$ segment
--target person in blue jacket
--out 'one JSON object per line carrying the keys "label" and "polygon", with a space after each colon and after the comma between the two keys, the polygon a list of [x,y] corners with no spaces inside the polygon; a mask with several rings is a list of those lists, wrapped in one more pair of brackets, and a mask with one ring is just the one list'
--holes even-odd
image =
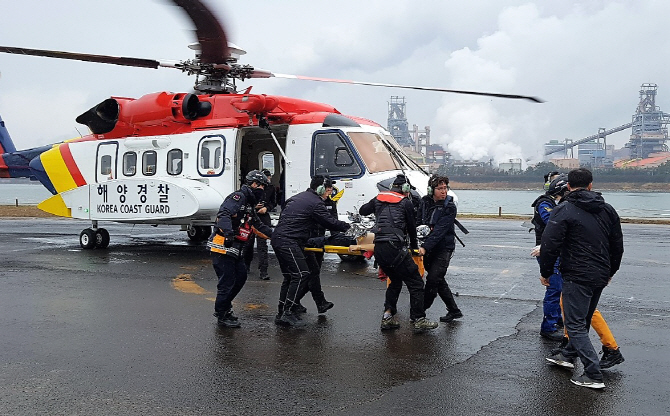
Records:
{"label": "person in blue jacket", "polygon": [[427,271],[424,300],[424,308],[428,309],[439,294],[447,309],[447,314],[439,319],[443,322],[449,322],[464,316],[454,300],[453,295],[445,278],[455,247],[455,237],[454,224],[457,213],[457,209],[452,197],[447,195],[449,179],[443,176],[434,175],[429,179],[428,194],[422,198],[422,223],[429,226],[431,231],[419,249],[419,253],[423,255],[424,265]]}
{"label": "person in blue jacket", "polygon": [[[559,268],[560,259],[558,259],[554,267],[554,272],[549,279],[549,286],[546,287],[545,294],[543,301],[543,319],[541,324],[540,333],[541,336],[552,341],[562,341],[563,333],[561,329],[563,320],[561,312],[560,301],[562,289],[562,278]],[[532,222],[534,224],[536,237],[536,246],[540,246],[542,235],[547,224],[549,221],[550,215],[568,190],[567,186],[568,182],[567,175],[563,174],[550,176],[552,179],[545,194],[540,195],[533,203],[534,215]]]}

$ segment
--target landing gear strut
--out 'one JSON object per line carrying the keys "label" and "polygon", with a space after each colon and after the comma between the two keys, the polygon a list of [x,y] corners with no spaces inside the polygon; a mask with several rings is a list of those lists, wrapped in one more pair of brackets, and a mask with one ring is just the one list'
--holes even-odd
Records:
{"label": "landing gear strut", "polygon": [[97,228],[97,222],[93,222],[93,228],[88,228],[83,230],[80,234],[79,239],[80,245],[83,249],[104,248],[108,248],[110,241],[110,234],[106,229],[102,228]]}

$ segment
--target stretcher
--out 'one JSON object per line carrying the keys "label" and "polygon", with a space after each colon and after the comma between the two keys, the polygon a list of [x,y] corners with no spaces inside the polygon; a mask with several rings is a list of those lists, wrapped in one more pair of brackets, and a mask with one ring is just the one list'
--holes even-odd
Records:
{"label": "stretcher", "polygon": [[[325,245],[324,247],[307,247],[303,250],[313,252],[319,252],[332,253],[340,255],[356,255],[363,256],[367,253],[374,253],[374,234],[368,232],[365,236],[357,238],[357,244],[348,246]],[[425,272],[423,257],[419,255],[418,250],[412,250],[413,261],[416,263],[419,269],[419,273],[423,276]]]}

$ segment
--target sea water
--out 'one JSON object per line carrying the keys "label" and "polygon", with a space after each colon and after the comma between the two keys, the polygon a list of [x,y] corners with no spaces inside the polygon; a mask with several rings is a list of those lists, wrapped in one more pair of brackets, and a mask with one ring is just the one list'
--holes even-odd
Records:
{"label": "sea water", "polygon": [[[455,190],[458,197],[458,213],[489,214],[511,214],[532,216],[531,204],[543,191],[539,189],[537,191],[519,190]],[[604,191],[603,196],[606,202],[610,203],[617,211],[621,217],[630,218],[654,218],[659,219],[670,218],[670,193],[664,192],[624,192]],[[12,180],[0,179],[0,205],[14,205],[18,199],[19,205],[36,205],[52,195],[39,182],[24,180]]]}

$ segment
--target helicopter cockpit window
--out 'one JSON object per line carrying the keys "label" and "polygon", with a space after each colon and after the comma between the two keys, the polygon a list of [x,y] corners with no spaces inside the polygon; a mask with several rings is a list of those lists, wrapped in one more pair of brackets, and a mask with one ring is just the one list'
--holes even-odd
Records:
{"label": "helicopter cockpit window", "polygon": [[137,154],[134,152],[126,152],[123,156],[123,172],[125,176],[132,176],[136,174]]}
{"label": "helicopter cockpit window", "polygon": [[362,174],[362,168],[357,162],[351,149],[345,140],[337,132],[329,132],[327,133],[320,133],[315,136],[313,149],[312,172],[313,175],[324,174],[340,177],[355,176]]}
{"label": "helicopter cockpit window", "polygon": [[147,176],[151,176],[156,174],[157,158],[157,153],[154,151],[147,151],[143,153],[142,158],[143,170],[143,174]]}
{"label": "helicopter cockpit window", "polygon": [[182,170],[182,166],[183,152],[179,149],[173,149],[168,152],[167,157],[167,173],[171,175],[177,175],[181,174]]}
{"label": "helicopter cockpit window", "polygon": [[199,151],[198,165],[199,173],[203,175],[220,175],[224,167],[223,161],[223,157],[225,150],[223,136],[211,136],[203,139],[200,144]]}
{"label": "helicopter cockpit window", "polygon": [[112,157],[109,155],[105,155],[100,158],[100,174],[105,175],[110,175],[112,171],[112,167],[111,165],[112,161]]}
{"label": "helicopter cockpit window", "polygon": [[399,169],[401,168],[398,161],[390,155],[389,147],[383,142],[381,137],[374,133],[356,132],[349,132],[348,134],[359,153],[369,172],[373,173]]}

